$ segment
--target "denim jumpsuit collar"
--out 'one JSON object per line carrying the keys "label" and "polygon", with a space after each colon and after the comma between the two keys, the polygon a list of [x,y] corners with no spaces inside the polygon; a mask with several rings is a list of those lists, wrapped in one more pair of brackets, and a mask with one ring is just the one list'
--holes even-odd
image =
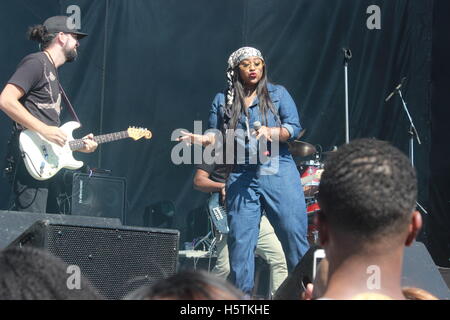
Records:
{"label": "denim jumpsuit collar", "polygon": [[[279,98],[275,93],[277,89],[276,86],[270,83],[267,84],[268,91],[272,101],[272,102],[276,103],[275,102],[279,101]],[[258,105],[259,105],[259,98],[260,97],[256,96],[252,103],[248,108],[253,108]]]}

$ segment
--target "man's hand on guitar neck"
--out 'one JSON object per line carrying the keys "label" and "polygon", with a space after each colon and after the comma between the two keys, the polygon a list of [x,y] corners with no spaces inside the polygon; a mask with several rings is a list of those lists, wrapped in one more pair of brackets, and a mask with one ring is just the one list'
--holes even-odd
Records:
{"label": "man's hand on guitar neck", "polygon": [[85,153],[90,153],[94,152],[97,149],[98,145],[96,141],[95,143],[94,137],[95,136],[91,133],[82,138],[82,139],[84,143],[84,147],[82,149],[78,150],[77,151]]}
{"label": "man's hand on guitar neck", "polygon": [[[43,137],[52,142],[62,147],[67,143],[67,135],[64,131],[57,127],[53,126],[46,126],[40,133]],[[84,143],[84,147],[76,151],[86,153],[92,153],[97,149],[98,145],[94,139],[94,135],[91,133],[81,139]]]}

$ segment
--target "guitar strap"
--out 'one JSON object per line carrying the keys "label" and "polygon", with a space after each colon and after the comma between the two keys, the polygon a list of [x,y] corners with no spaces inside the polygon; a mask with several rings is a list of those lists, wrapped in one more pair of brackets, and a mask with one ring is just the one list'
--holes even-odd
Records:
{"label": "guitar strap", "polygon": [[58,83],[63,99],[64,102],[68,108],[69,111],[71,115],[75,121],[81,124],[81,123],[75,111],[66,94],[58,80]]}

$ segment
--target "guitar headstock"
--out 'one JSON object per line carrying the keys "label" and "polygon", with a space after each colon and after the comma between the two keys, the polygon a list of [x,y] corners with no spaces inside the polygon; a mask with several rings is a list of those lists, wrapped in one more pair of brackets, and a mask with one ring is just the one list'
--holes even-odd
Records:
{"label": "guitar headstock", "polygon": [[130,138],[135,139],[133,140],[138,140],[142,138],[149,139],[152,137],[152,134],[150,130],[143,128],[129,127],[127,131]]}

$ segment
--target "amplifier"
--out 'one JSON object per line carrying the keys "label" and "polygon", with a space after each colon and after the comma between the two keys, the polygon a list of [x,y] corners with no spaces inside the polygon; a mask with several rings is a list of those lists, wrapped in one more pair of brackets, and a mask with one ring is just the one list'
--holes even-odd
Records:
{"label": "amplifier", "polygon": [[48,251],[61,259],[69,265],[77,266],[83,275],[88,278],[104,297],[108,299],[121,299],[127,294],[145,285],[151,285],[176,273],[178,260],[179,230],[117,226],[97,226],[79,225],[53,222],[49,220],[42,220],[35,223],[12,242],[8,247],[21,247],[30,246],[40,248]]}
{"label": "amplifier", "polygon": [[125,223],[126,203],[126,179],[121,177],[116,177],[100,175],[90,175],[82,173],[74,173],[72,181],[71,202],[71,214],[75,215],[99,217],[112,218],[119,218],[123,224]]}

